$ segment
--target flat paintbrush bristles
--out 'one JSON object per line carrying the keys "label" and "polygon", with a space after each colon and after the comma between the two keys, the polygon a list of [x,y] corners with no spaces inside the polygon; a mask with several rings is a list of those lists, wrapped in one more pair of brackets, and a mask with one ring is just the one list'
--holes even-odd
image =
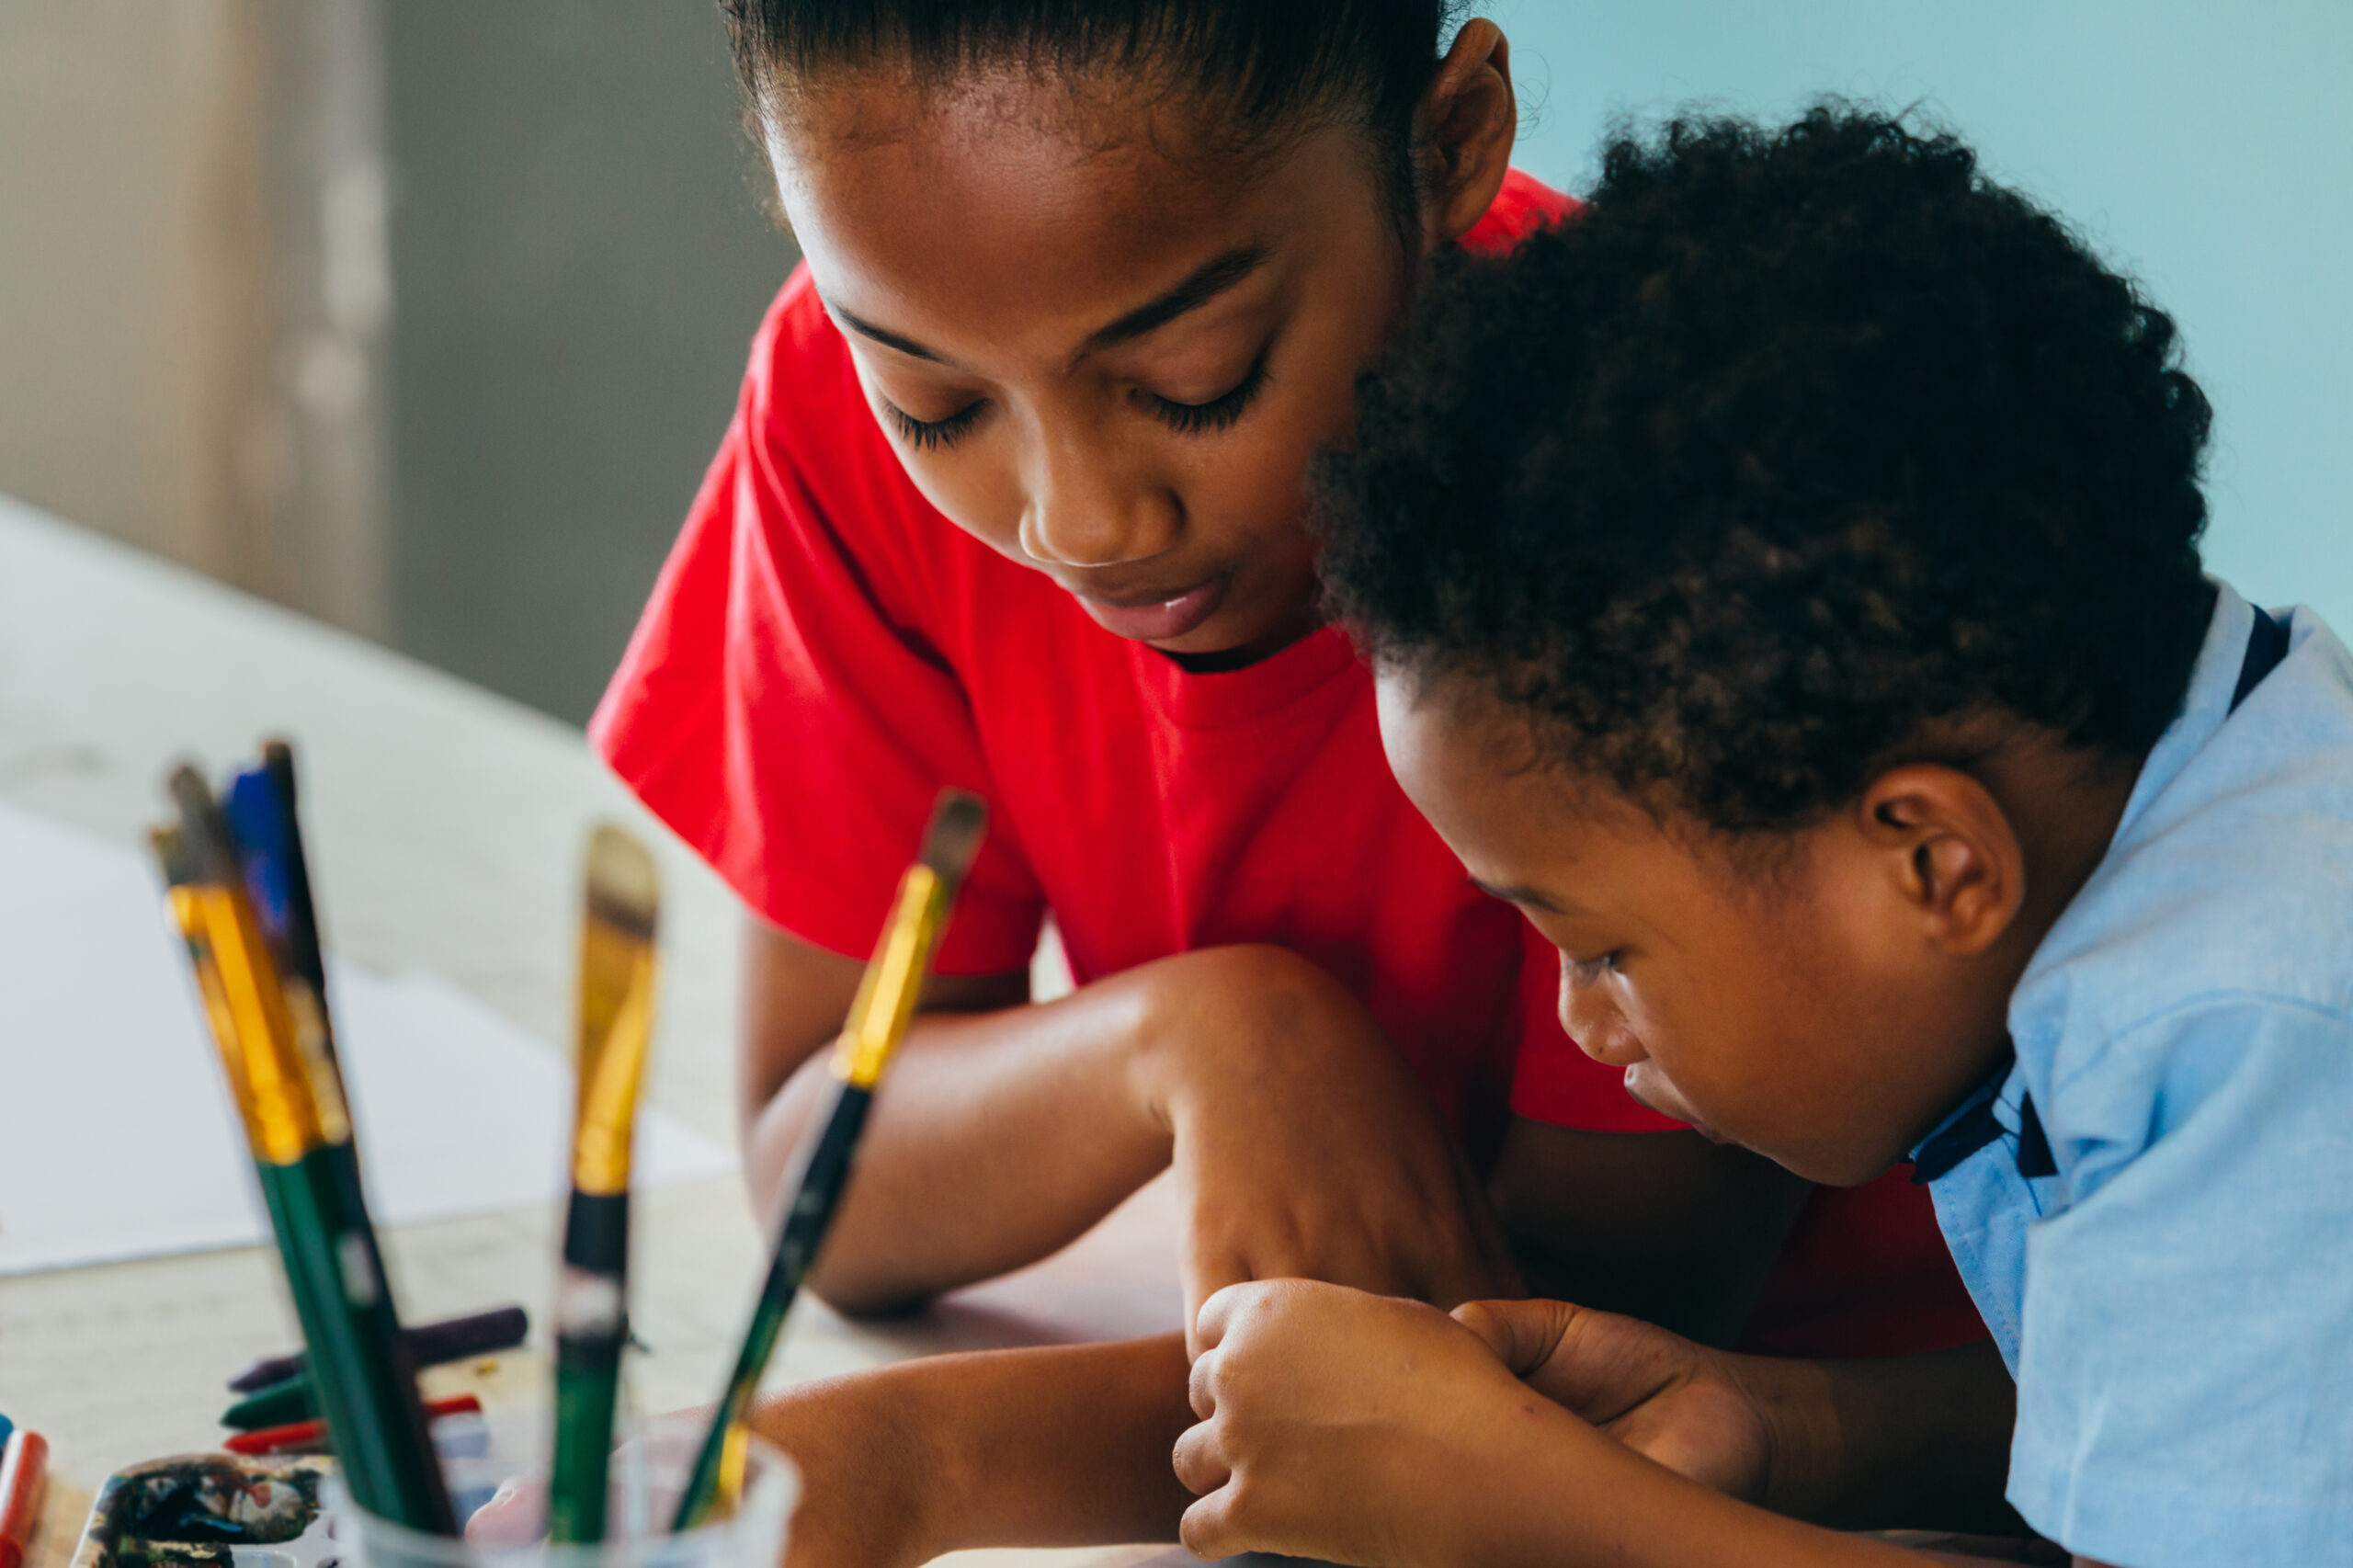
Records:
{"label": "flat paintbrush bristles", "polygon": [[599,824],[590,838],[586,856],[578,996],[578,1082],[573,1163],[575,1189],[603,1197],[626,1192],[631,1164],[633,1121],[654,1023],[659,884],[654,864],[645,849],[619,828]]}
{"label": "flat paintbrush bristles", "polygon": [[167,788],[182,816],[176,840],[191,881],[211,881],[225,887],[243,886],[226,824],[209,783],[193,767],[184,765],[172,771]]}
{"label": "flat paintbrush bristles", "polygon": [[304,1052],[274,958],[244,893],[231,835],[210,787],[192,768],[182,767],[170,777],[170,790],[181,812],[177,831],[171,835],[167,878],[179,878],[186,895],[174,897],[175,909],[194,950],[200,946],[199,978],[215,1029],[228,1031],[217,1043],[238,1058],[230,1074],[232,1090],[239,1094],[256,1157],[275,1165],[290,1165],[324,1142],[341,1142],[349,1136],[338,1083]]}
{"label": "flat paintbrush bristles", "polygon": [[654,939],[659,900],[659,878],[651,855],[622,829],[602,823],[592,831],[586,853],[585,892],[588,916],[607,922],[645,941]]}
{"label": "flat paintbrush bristles", "polygon": [[951,900],[975,858],[985,833],[987,810],[979,796],[959,790],[943,790],[935,806],[918,859],[942,880],[946,896]]}

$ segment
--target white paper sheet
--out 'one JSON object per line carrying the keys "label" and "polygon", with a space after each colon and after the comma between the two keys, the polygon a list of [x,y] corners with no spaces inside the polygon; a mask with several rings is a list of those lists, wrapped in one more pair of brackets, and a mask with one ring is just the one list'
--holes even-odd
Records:
{"label": "white paper sheet", "polygon": [[[255,1243],[267,1235],[258,1193],[154,870],[134,854],[0,804],[0,1275]],[[381,1225],[548,1203],[561,1197],[572,1097],[569,1068],[552,1051],[446,983],[424,974],[388,979],[341,964],[330,972],[331,997],[373,1218]],[[641,1115],[636,1175],[641,1187],[713,1176],[733,1169],[733,1155],[666,1116]]]}

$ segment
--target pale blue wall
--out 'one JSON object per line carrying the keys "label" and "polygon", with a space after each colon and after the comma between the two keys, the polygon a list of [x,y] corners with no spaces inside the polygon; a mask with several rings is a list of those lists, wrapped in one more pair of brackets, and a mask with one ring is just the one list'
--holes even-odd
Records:
{"label": "pale blue wall", "polygon": [[2062,212],[2182,324],[2191,369],[2217,408],[2207,561],[2260,602],[2309,602],[2348,636],[2353,630],[2353,5],[2342,0],[1818,0],[1738,4],[1727,0],[1494,0],[1479,7],[1511,37],[1527,118],[1518,162],[1540,176],[1577,188],[1590,182],[1603,127],[1616,112],[1652,118],[1690,100],[1778,117],[1824,91],[1927,106],[1983,152],[1991,171]]}

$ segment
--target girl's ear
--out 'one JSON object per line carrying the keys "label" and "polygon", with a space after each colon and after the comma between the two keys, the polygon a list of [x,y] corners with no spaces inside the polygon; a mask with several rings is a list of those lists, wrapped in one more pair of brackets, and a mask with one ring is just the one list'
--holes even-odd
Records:
{"label": "girl's ear", "polygon": [[2023,849],[2007,815],[1983,784],[1957,768],[1918,763],[1893,769],[1873,780],[1856,807],[1857,826],[1874,849],[1881,853],[1899,903],[1917,915],[1930,942],[1954,956],[1974,956],[1990,949],[2014,923],[2025,900],[2026,870]]}
{"label": "girl's ear", "polygon": [[1472,18],[1460,28],[1416,113],[1416,155],[1422,171],[1425,242],[1429,248],[1458,238],[1475,225],[1492,204],[1507,171],[1518,126],[1517,104],[1509,70],[1509,48],[1503,32],[1488,18]]}

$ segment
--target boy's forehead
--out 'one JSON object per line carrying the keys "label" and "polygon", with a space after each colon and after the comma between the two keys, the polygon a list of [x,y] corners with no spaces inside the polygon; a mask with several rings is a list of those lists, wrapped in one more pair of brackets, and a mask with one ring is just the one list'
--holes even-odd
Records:
{"label": "boy's forehead", "polygon": [[1547,758],[1541,724],[1497,694],[1490,681],[1475,674],[1423,672],[1385,662],[1376,676],[1376,707],[1383,744],[1399,783],[1478,880],[1495,887],[1523,887],[1536,874],[1646,847],[1672,847],[1674,843],[1653,816],[1606,782]]}

